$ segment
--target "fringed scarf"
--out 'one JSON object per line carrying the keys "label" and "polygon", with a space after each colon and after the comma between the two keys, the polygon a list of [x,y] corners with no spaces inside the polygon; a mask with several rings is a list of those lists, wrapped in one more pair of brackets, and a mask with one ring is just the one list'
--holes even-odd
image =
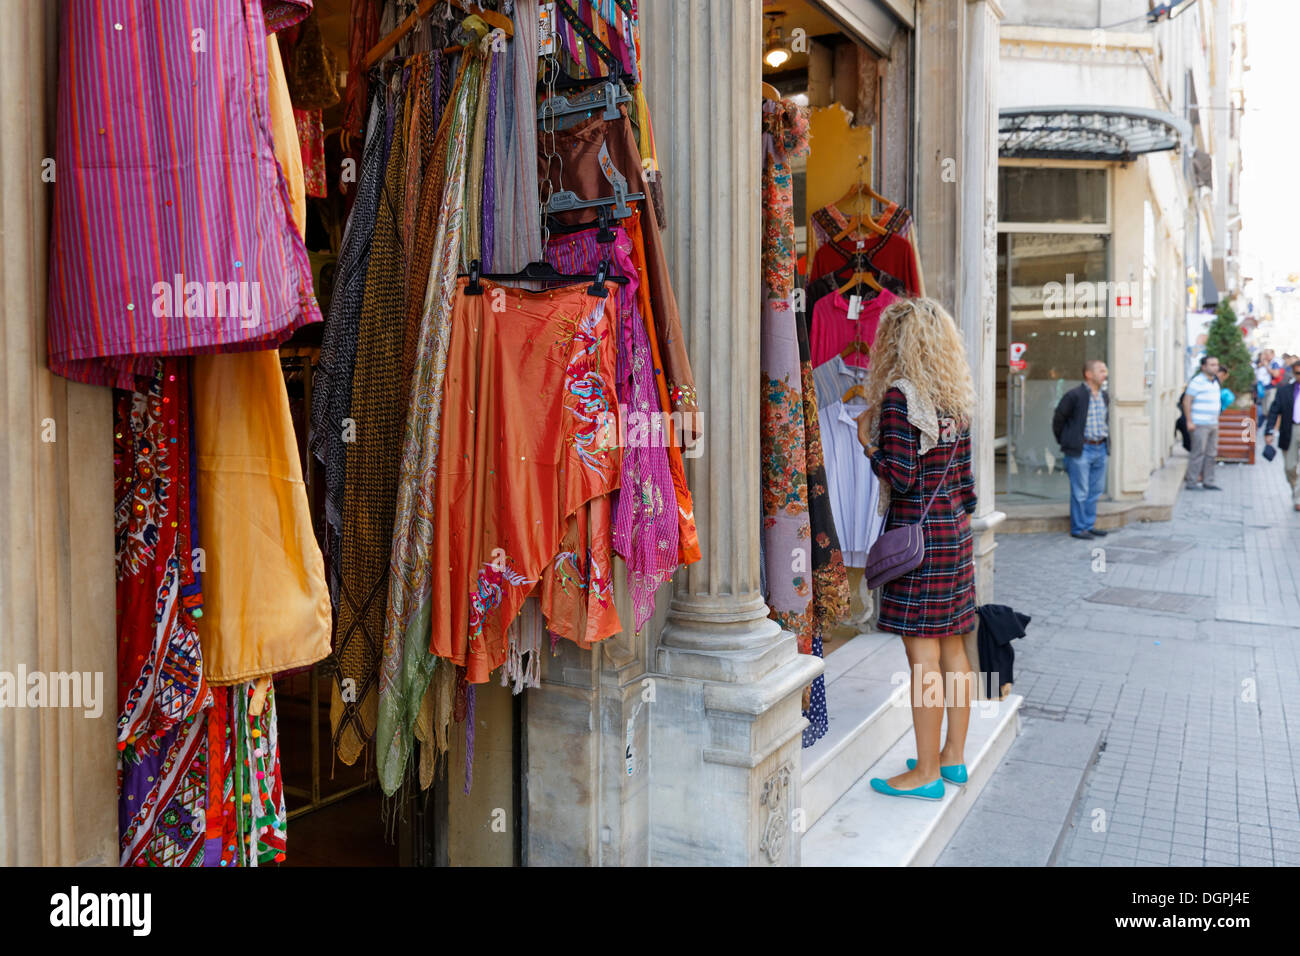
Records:
{"label": "fringed scarf", "polygon": [[452,300],[460,259],[466,202],[466,169],[471,140],[486,82],[490,83],[489,58],[466,50],[451,106],[442,120],[434,160],[445,154],[440,190],[421,198],[421,224],[431,212],[436,218],[431,249],[429,278],[423,301],[406,407],[410,409],[400,447],[395,522],[391,523],[387,611],[383,627],[383,660],[379,678],[382,727],[377,735],[377,760],[381,786],[390,796],[400,786],[407,767],[424,698],[435,669],[435,657],[430,653],[429,558],[432,539],[431,506],[429,500],[436,468]]}

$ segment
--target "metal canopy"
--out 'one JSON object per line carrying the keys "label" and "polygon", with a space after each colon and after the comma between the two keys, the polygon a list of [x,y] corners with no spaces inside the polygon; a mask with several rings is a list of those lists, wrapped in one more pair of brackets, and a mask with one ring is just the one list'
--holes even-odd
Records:
{"label": "metal canopy", "polygon": [[1141,154],[1176,149],[1181,143],[1191,143],[1191,125],[1169,113],[1134,107],[1072,106],[1007,107],[999,112],[999,156],[1005,158],[1026,158],[1100,160],[1130,162]]}

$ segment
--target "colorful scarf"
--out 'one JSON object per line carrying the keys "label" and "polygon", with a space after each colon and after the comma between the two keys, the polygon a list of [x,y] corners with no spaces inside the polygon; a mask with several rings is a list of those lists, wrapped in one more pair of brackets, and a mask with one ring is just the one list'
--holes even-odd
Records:
{"label": "colorful scarf", "polygon": [[668,459],[668,439],[660,413],[662,409],[654,381],[653,364],[646,329],[637,301],[640,278],[633,261],[631,241],[622,227],[613,230],[614,241],[607,245],[599,242],[595,228],[552,238],[547,247],[547,260],[564,274],[594,273],[602,260],[609,260],[619,274],[631,279],[627,285],[617,286],[619,317],[616,383],[624,440],[619,492],[614,497],[613,549],[624,558],[633,608],[634,624],[637,634],[653,614],[657,589],[670,579],[677,566],[679,535],[676,501]]}
{"label": "colorful scarf", "polygon": [[795,265],[791,161],[807,148],[807,111],[788,101],[763,104],[764,158],[762,176],[763,216],[763,292],[760,346],[760,442],[762,534],[769,612],[782,628],[796,634],[800,653],[811,653],[816,623],[812,610],[812,535],[809,514],[805,411],[797,329],[791,304]]}
{"label": "colorful scarf", "polygon": [[434,670],[435,657],[429,652],[430,606],[431,493],[435,478],[452,303],[460,259],[465,214],[467,158],[488,65],[485,57],[466,51],[451,105],[442,121],[439,139],[445,141],[445,163],[440,196],[432,207],[439,211],[432,247],[431,266],[418,330],[401,457],[388,580],[388,604],[383,629],[383,655],[379,673],[380,709],[376,746],[380,784],[386,794],[396,793],[408,766],[417,716]]}

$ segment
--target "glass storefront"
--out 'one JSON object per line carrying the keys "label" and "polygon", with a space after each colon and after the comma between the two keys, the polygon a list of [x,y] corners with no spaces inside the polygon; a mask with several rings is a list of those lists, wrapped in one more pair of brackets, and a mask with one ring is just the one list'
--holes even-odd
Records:
{"label": "glass storefront", "polygon": [[[1070,489],[1060,450],[1052,431],[1052,415],[1063,393],[1081,382],[1083,362],[1092,358],[1108,360],[1108,313],[1115,298],[1110,286],[1106,175],[1105,169],[1011,167],[1000,170],[998,269],[999,362],[995,491],[1006,505],[1067,500]],[[1049,208],[1035,198],[1039,196],[1055,196]]]}

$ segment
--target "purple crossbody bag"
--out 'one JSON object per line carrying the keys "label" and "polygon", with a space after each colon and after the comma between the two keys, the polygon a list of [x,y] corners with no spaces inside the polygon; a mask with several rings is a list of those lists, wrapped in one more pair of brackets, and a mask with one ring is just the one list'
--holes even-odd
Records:
{"label": "purple crossbody bag", "polygon": [[926,504],[921,517],[917,523],[898,527],[885,532],[878,537],[868,553],[864,573],[869,588],[874,589],[908,573],[920,565],[924,559],[925,551],[922,527],[935,498],[943,485],[960,443],[958,438],[954,446],[939,482]]}

